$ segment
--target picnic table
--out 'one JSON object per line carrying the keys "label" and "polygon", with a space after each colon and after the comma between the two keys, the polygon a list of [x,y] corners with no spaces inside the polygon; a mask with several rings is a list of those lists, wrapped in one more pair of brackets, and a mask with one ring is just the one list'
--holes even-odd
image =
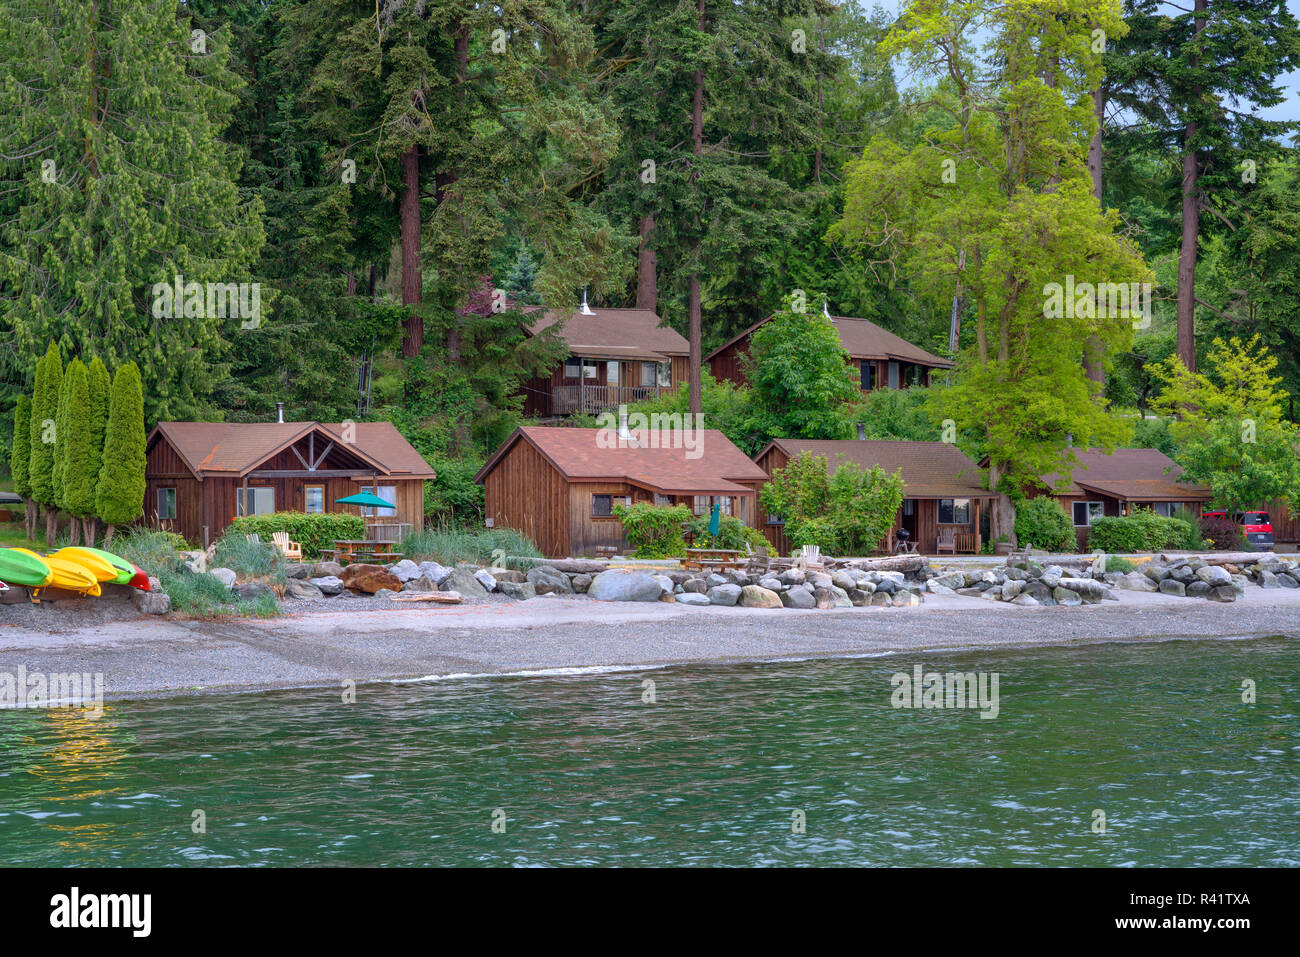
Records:
{"label": "picnic table", "polygon": [[335,548],[322,550],[322,554],[327,555],[342,564],[347,564],[356,561],[367,562],[371,561],[383,562],[400,560],[404,555],[393,550],[398,543],[391,541],[379,541],[371,539],[361,540],[334,540]]}
{"label": "picnic table", "polygon": [[739,550],[698,548],[688,548],[685,552],[686,557],[680,561],[682,568],[688,570],[726,570],[739,569],[747,564],[748,559]]}

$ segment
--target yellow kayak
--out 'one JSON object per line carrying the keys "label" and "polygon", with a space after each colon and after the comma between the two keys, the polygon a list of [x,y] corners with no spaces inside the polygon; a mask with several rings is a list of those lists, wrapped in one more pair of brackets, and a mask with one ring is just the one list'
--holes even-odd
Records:
{"label": "yellow kayak", "polygon": [[121,575],[121,571],[96,550],[75,546],[70,546],[61,549],[47,557],[61,559],[72,563],[90,574],[99,582],[113,582]]}
{"label": "yellow kayak", "polygon": [[101,596],[101,587],[94,575],[78,564],[67,559],[54,556],[39,556],[27,549],[16,549],[42,559],[50,568],[53,574],[46,587],[56,587],[95,597]]}

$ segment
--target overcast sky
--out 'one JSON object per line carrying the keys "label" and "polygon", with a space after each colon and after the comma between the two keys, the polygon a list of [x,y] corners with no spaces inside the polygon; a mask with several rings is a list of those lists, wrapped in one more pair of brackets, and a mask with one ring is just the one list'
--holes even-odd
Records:
{"label": "overcast sky", "polygon": [[[1277,106],[1259,111],[1260,115],[1268,119],[1291,120],[1300,119],[1300,71],[1296,71],[1284,76],[1280,81],[1285,90],[1287,99]],[[902,0],[857,0],[866,10],[878,6],[896,15],[904,5]],[[1300,0],[1286,0],[1286,5],[1293,15],[1300,16]],[[1189,4],[1183,3],[1177,5],[1161,3],[1161,6],[1167,8],[1172,15],[1180,12],[1179,7],[1186,9]],[[900,75],[900,81],[904,81]]]}

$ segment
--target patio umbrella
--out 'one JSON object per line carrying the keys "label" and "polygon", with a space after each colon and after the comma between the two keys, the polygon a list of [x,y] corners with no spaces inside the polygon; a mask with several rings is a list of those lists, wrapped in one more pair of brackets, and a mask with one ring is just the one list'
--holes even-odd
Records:
{"label": "patio umbrella", "polygon": [[719,532],[720,516],[720,504],[714,503],[712,507],[711,516],[709,524],[709,533],[712,537],[716,538]]}
{"label": "patio umbrella", "polygon": [[394,504],[370,492],[363,492],[337,499],[336,504],[358,505],[367,507],[394,508]]}

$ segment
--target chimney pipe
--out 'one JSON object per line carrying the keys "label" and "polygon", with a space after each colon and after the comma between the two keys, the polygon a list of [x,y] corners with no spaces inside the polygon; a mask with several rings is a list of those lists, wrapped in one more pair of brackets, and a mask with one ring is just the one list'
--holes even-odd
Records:
{"label": "chimney pipe", "polygon": [[580,314],[586,316],[591,316],[596,314],[589,307],[587,299],[587,289],[584,285],[583,290],[583,296],[580,310]]}
{"label": "chimney pipe", "polygon": [[857,436],[859,441],[865,441],[866,439],[865,425],[860,422],[857,425]]}
{"label": "chimney pipe", "polygon": [[283,412],[284,402],[276,402],[277,414],[277,423],[283,423],[284,421]]}

